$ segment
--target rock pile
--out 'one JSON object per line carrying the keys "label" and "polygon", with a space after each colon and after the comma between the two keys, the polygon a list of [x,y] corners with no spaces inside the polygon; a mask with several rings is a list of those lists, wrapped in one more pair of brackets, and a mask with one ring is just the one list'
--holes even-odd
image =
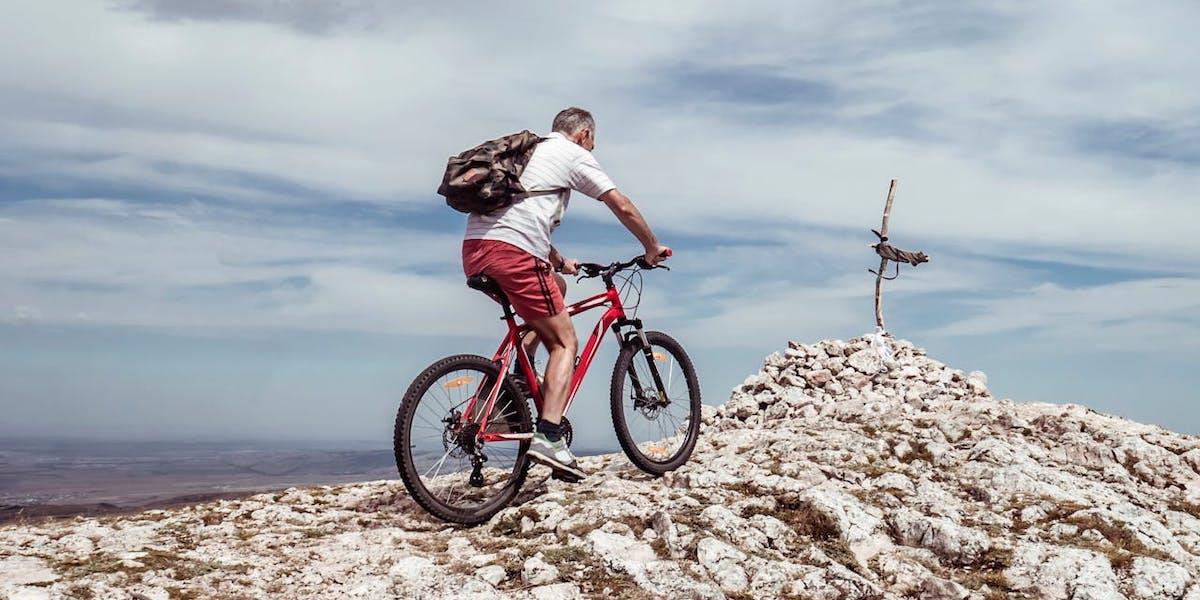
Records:
{"label": "rock pile", "polygon": [[928,357],[906,341],[893,342],[894,358],[886,361],[862,338],[789,347],[772,356],[719,407],[706,407],[702,436],[690,463],[661,479],[649,479],[618,454],[583,459],[592,476],[579,485],[564,484],[535,469],[518,503],[477,529],[450,528],[420,513],[397,481],[302,489],[132,516],[12,525],[0,529],[0,598],[387,598],[570,598],[595,596],[673,598],[873,598],[996,599],[1009,597],[1080,599],[1200,599],[1200,439],[1096,413],[1078,405],[1031,404],[992,399],[983,373],[962,373]]}

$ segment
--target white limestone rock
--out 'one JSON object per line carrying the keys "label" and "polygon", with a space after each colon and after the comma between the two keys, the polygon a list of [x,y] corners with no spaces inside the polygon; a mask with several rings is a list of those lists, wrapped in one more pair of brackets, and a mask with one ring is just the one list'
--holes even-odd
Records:
{"label": "white limestone rock", "polygon": [[[894,340],[895,364],[877,367],[865,338],[789,346],[770,358],[720,405],[702,408],[702,433],[689,463],[661,478],[646,477],[619,454],[581,458],[588,480],[572,485],[531,474],[516,503],[481,528],[450,527],[422,513],[397,480],[305,488],[138,514],[0,525],[0,598],[156,598],[172,589],[189,597],[318,598],[578,598],[645,594],[651,597],[713,598],[982,598],[997,594],[1034,598],[1200,598],[1200,439],[1067,405],[993,400],[982,372],[964,373],[933,359],[905,340]],[[1005,582],[1003,590],[980,587],[983,582]]]}
{"label": "white limestone rock", "polygon": [[487,565],[476,570],[475,573],[476,576],[494,586],[505,580],[508,576],[506,570],[502,567],[498,565]]}
{"label": "white limestone rock", "polygon": [[700,565],[720,587],[723,592],[731,594],[744,592],[747,588],[749,583],[745,570],[740,563],[746,560],[746,554],[715,538],[708,537],[701,540],[697,546],[697,560]]}
{"label": "white limestone rock", "polygon": [[1146,557],[1135,557],[1130,570],[1130,587],[1133,597],[1146,600],[1155,599],[1167,600],[1181,598],[1184,594],[1193,577],[1187,570],[1176,564]]}
{"label": "white limestone rock", "polygon": [[545,562],[541,552],[527,559],[524,563],[522,571],[522,580],[526,585],[537,586],[553,583],[559,579],[559,570],[555,567]]}

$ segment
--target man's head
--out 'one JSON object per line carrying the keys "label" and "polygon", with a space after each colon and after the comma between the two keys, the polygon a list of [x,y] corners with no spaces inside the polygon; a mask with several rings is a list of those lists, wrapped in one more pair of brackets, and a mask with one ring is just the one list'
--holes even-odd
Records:
{"label": "man's head", "polygon": [[576,107],[569,107],[559,112],[554,119],[552,125],[552,131],[558,132],[589,151],[593,151],[595,144],[595,122],[590,112],[584,109]]}

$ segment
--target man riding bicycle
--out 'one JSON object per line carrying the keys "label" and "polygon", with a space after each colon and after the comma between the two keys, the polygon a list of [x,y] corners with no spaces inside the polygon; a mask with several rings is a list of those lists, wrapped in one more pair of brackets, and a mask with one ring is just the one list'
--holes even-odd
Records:
{"label": "man riding bicycle", "polygon": [[577,335],[563,303],[566,281],[552,270],[575,275],[579,261],[565,258],[551,245],[550,236],[565,214],[572,189],[604,202],[619,220],[644,246],[646,262],[653,267],[672,253],[670,249],[660,243],[632,201],[618,190],[591,153],[595,144],[595,122],[590,112],[573,106],[558,113],[552,122],[552,132],[536,147],[519,179],[528,196],[490,214],[470,214],[463,244],[463,265],[466,276],[484,274],[498,282],[516,311],[535,331],[522,342],[531,357],[540,340],[549,354],[541,387],[544,400],[527,455],[573,481],[585,477],[565,442],[560,425],[578,349]]}

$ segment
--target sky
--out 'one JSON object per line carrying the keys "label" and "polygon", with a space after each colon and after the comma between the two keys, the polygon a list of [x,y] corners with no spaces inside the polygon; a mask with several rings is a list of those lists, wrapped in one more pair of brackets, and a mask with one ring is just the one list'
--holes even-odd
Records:
{"label": "sky", "polygon": [[[900,180],[890,226],[894,244],[928,252],[933,260],[886,285],[887,329],[958,369],[985,371],[998,397],[1074,404],[1200,434],[1200,396],[1192,385],[1200,354],[1200,247],[1190,235],[1200,217],[1200,44],[1193,31],[1200,7],[1188,2],[981,2],[397,3],[371,0],[319,1],[50,0],[9,5],[0,29],[0,436],[147,439],[389,440],[395,409],[410,380],[434,359],[453,353],[491,354],[504,331],[495,304],[463,285],[459,247],[465,219],[435,194],[447,157],[484,140],[524,129],[545,133],[558,109],[588,107],[597,117],[596,157],[675,253],[670,272],[647,273],[639,317],[680,340],[697,363],[705,402],[714,404],[790,340],[846,339],[873,330],[873,241],[890,179]],[[629,258],[641,248],[601,204],[576,196],[554,242],[566,255],[597,263]],[[572,411],[585,446],[615,447],[607,416],[608,344]],[[568,300],[598,290],[596,282],[573,283]]]}

